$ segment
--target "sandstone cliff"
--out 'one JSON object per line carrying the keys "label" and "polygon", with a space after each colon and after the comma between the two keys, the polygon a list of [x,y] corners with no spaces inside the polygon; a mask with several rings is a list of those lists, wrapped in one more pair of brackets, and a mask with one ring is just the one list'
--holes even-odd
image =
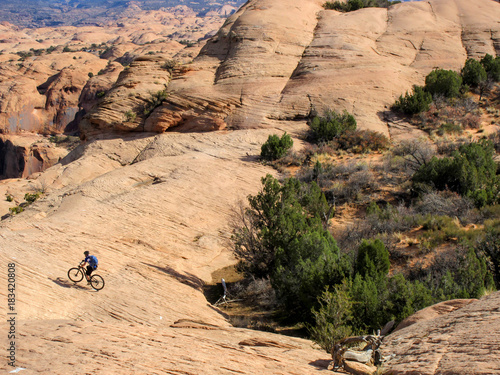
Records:
{"label": "sandstone cliff", "polygon": [[[368,8],[349,13],[341,13],[321,8],[323,2],[314,0],[279,2],[267,0],[253,0],[244,5],[238,12],[231,16],[215,36],[209,40],[189,69],[175,75],[168,88],[169,96],[153,121],[162,122],[161,129],[182,124],[183,114],[192,111],[212,122],[216,128],[220,128],[222,119],[230,128],[244,128],[276,125],[281,120],[303,119],[313,110],[320,112],[326,108],[349,111],[356,116],[360,128],[376,130],[391,136],[391,125],[386,116],[389,106],[414,84],[422,84],[425,76],[435,67],[458,70],[468,57],[480,57],[487,53],[494,55],[500,54],[500,7],[493,0],[480,0],[473,3],[465,0],[438,0],[403,3],[387,8]],[[100,129],[114,130],[115,125],[111,120],[107,125],[99,124]]]}
{"label": "sandstone cliff", "polygon": [[[3,140],[13,145],[2,149],[0,164],[7,165],[10,172],[0,174],[1,178],[26,175],[36,171],[35,165],[44,168],[57,162],[60,154],[56,159],[39,163],[32,163],[31,172],[15,169],[31,163],[13,162],[28,158],[27,142],[37,134],[47,135],[78,132],[78,125],[84,115],[100,102],[105,102],[104,96],[114,85],[124,67],[139,56],[154,56],[165,61],[178,54],[178,62],[190,62],[202,46],[196,41],[208,34],[214,34],[225,18],[216,14],[199,16],[190,8],[182,6],[154,11],[144,11],[137,9],[115,19],[115,24],[111,20],[104,26],[61,27],[26,29],[4,22],[0,26],[1,39],[0,44],[0,132],[4,135]],[[153,87],[147,87],[149,81],[142,85],[144,103],[159,86],[153,82],[165,81],[160,78],[150,80]],[[23,157],[19,158],[15,150],[22,150]],[[145,79],[139,75],[132,80]],[[22,140],[20,136],[25,134],[28,139]],[[127,92],[126,97],[133,96],[134,93]],[[190,48],[183,45],[189,40]],[[156,129],[157,125],[151,125],[150,129]],[[161,83],[162,90],[166,82]]]}
{"label": "sandstone cliff", "polygon": [[[92,79],[82,94],[87,99],[111,82],[111,73],[118,79],[81,124],[87,140],[53,166],[26,179],[0,180],[0,196],[12,195],[17,202],[28,192],[43,190],[45,194],[23,212],[0,222],[0,264],[16,263],[17,365],[35,373],[186,374],[325,374],[330,355],[313,347],[310,341],[232,327],[222,310],[209,304],[203,294],[203,283],[211,282],[214,272],[236,262],[225,243],[231,234],[228,224],[234,204],[259,190],[261,176],[278,172],[258,162],[260,147],[270,134],[286,131],[297,141],[305,129],[303,118],[310,110],[330,106],[357,114],[361,127],[391,132],[383,120],[384,107],[413,83],[418,83],[440,58],[447,67],[459,67],[467,56],[498,51],[498,2],[480,0],[471,5],[463,0],[435,0],[428,3],[400,4],[388,10],[368,9],[348,14],[322,10],[320,1],[251,1],[229,20],[191,65],[174,69],[173,81],[160,56],[136,60],[126,71],[109,67],[110,80]],[[396,373],[424,373],[485,374],[498,372],[498,292],[436,319],[419,322],[395,332],[386,341],[387,354],[397,354],[387,367]],[[74,284],[67,279],[67,271],[81,260],[85,249],[99,257],[99,272],[107,283],[98,293],[83,284]],[[162,104],[146,115],[144,111],[153,94],[162,91],[168,82],[168,95]],[[36,91],[46,78],[26,86]],[[1,272],[1,285],[7,285],[7,272]],[[1,303],[0,312],[7,317],[7,303]],[[10,206],[2,200],[0,208],[5,214]],[[54,81],[54,98],[62,90]],[[171,127],[187,132],[162,132]],[[12,371],[4,360],[0,369]],[[0,325],[4,333],[8,324],[3,320]]]}

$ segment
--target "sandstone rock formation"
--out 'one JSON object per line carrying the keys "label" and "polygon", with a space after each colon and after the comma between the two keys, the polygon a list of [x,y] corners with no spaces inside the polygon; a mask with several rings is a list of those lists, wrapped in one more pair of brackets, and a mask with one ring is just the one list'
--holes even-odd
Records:
{"label": "sandstone rock formation", "polygon": [[[16,263],[17,365],[35,373],[186,374],[313,374],[326,371],[330,355],[312,347],[310,341],[232,327],[222,310],[210,305],[203,294],[203,284],[212,280],[212,273],[236,262],[225,243],[231,234],[228,224],[232,208],[247,195],[258,192],[263,175],[278,172],[258,162],[260,148],[270,134],[289,132],[297,142],[305,127],[303,119],[311,110],[333,105],[338,110],[346,108],[357,115],[361,127],[389,132],[381,112],[403,91],[421,80],[436,59],[458,68],[467,56],[498,51],[498,2],[479,0],[472,5],[464,0],[433,0],[427,3],[400,4],[389,9],[365,9],[348,15],[321,9],[321,1],[290,1],[252,0],[226,23],[192,65],[173,69],[174,79],[162,66],[169,57],[151,55],[137,60],[125,71],[109,68],[110,80],[94,80],[83,90],[86,99],[112,81],[111,74],[119,74],[118,83],[108,90],[81,125],[87,140],[51,167],[26,179],[0,180],[0,196],[13,195],[14,202],[1,201],[2,216],[28,192],[43,190],[45,194],[23,212],[0,221],[0,264]],[[387,354],[397,354],[387,367],[395,373],[421,373],[488,374],[500,372],[497,353],[498,341],[499,292],[444,315],[403,328],[385,339]],[[98,293],[83,284],[74,284],[67,279],[67,271],[81,260],[85,249],[99,257],[99,272],[107,283]],[[168,81],[168,95],[164,103],[145,116],[144,108],[151,100],[146,93],[162,91]],[[23,82],[34,93],[48,78],[43,72],[35,82]],[[22,68],[40,72],[31,59]],[[55,97],[68,86],[54,85]],[[1,272],[0,284],[7,285],[7,272]],[[7,317],[7,303],[1,303],[0,312]],[[160,133],[171,127],[185,131]],[[0,369],[12,371],[4,360]],[[77,38],[92,41],[88,35],[80,34]],[[69,27],[65,32],[72,37],[76,32]],[[8,327],[5,319],[0,325],[2,332]],[[32,109],[44,106],[36,101]],[[348,77],[357,77],[350,86]],[[62,65],[53,76],[69,65]]]}
{"label": "sandstone rock formation", "polygon": [[472,299],[456,299],[454,300],[444,301],[428,307],[421,310],[412,315],[400,322],[394,331],[396,331],[412,325],[413,324],[423,321],[434,319],[438,317],[449,313],[465,306],[478,300]]}
{"label": "sandstone rock formation", "polygon": [[144,127],[144,121],[161,102],[163,93],[167,86],[170,78],[170,71],[162,66],[167,62],[160,58],[148,56],[136,59],[129,68],[121,73],[115,85],[107,93],[100,103],[97,111],[89,113],[80,124],[80,130],[87,136],[101,133],[109,127],[119,131],[156,131],[161,133],[164,129],[153,126],[149,128]]}
{"label": "sandstone rock formation", "polygon": [[[28,133],[26,143],[16,136],[10,141],[15,148],[4,148],[1,164],[9,164],[10,172],[1,176],[16,177],[32,173],[15,169],[27,164],[12,161],[22,159],[13,150],[18,146],[25,150],[25,145],[34,134],[46,134],[75,133],[82,118],[96,104],[104,101],[105,94],[114,86],[123,67],[141,55],[152,56],[165,61],[173,58],[184,63],[190,62],[202,46],[198,43],[191,44],[208,34],[215,33],[224,20],[224,16],[216,14],[198,16],[190,7],[183,6],[170,9],[162,9],[155,11],[144,11],[136,9],[127,16],[114,17],[115,24],[109,19],[105,26],[69,26],[53,28],[24,29],[5,22],[0,25],[1,42],[0,67],[0,132],[6,137],[12,134],[17,136]],[[153,91],[159,91],[157,82],[161,81],[161,90],[166,82],[163,77],[144,82],[143,101],[147,101]],[[183,38],[191,42],[189,48],[175,40],[175,32],[181,32]],[[53,164],[62,156],[58,154],[56,159],[42,163],[40,167]],[[146,129],[164,130],[162,125],[151,124]],[[138,75],[135,79],[145,79]],[[150,82],[152,87],[146,87]],[[135,94],[128,92],[127,96]]]}
{"label": "sandstone rock formation", "polygon": [[386,364],[387,372],[395,375],[404,374],[408,375],[419,374],[495,374],[500,373],[500,359],[499,355],[500,339],[500,309],[500,292],[496,292],[475,302],[470,303],[447,314],[429,320],[421,321],[393,333],[384,339],[383,349],[384,355],[395,354],[395,357]]}
{"label": "sandstone rock formation", "polygon": [[8,136],[0,135],[0,179],[11,178],[25,178],[30,176],[35,173],[40,172],[52,166],[66,156],[68,152],[67,148],[63,147],[58,147],[47,139],[36,135],[26,136]]}
{"label": "sandstone rock formation", "polygon": [[[87,111],[96,100],[88,95],[107,91],[116,80],[118,71],[116,66],[112,69],[106,68],[106,63],[115,61],[127,64],[139,56],[152,55],[169,60],[186,47],[178,41],[194,43],[211,33],[215,33],[226,17],[215,14],[199,16],[191,9],[185,6],[149,11],[134,9],[113,23],[110,18],[105,26],[93,26],[26,29],[7,23],[0,24],[1,41],[0,46],[0,69],[2,73],[0,80],[0,130],[4,133],[16,134],[23,131],[47,133],[62,133],[69,123],[73,131],[82,116],[75,116],[79,108]],[[100,91],[94,92],[88,88],[79,103],[80,94],[89,79],[89,74],[96,75],[100,72],[105,74],[104,80],[95,78],[89,82],[89,86],[99,86]],[[188,62],[195,56],[191,50],[189,59],[179,55],[179,61]],[[179,33],[179,39],[175,37],[174,33]],[[201,46],[195,47],[196,53]]]}
{"label": "sandstone rock formation", "polygon": [[[500,54],[500,10],[497,3],[491,0],[480,0],[473,3],[466,0],[439,0],[411,2],[394,5],[388,9],[368,8],[354,12],[344,13],[322,9],[320,0],[281,2],[266,0],[252,0],[233,15],[206,45],[190,67],[189,73],[175,76],[168,89],[170,94],[164,105],[167,110],[157,116],[156,121],[175,126],[183,113],[196,108],[197,114],[213,120],[214,124],[222,120],[230,127],[240,128],[275,126],[281,120],[303,119],[313,110],[320,112],[328,107],[340,111],[346,109],[356,116],[360,128],[375,130],[391,135],[391,123],[387,114],[389,108],[399,96],[416,84],[422,84],[425,76],[435,67],[458,70],[468,57],[480,58],[487,53],[494,55]],[[200,109],[200,103],[211,103]],[[177,115],[171,114],[174,105]]]}
{"label": "sandstone rock formation", "polygon": [[0,131],[4,134],[17,134],[24,132],[47,134],[64,132],[67,125],[73,121],[79,108],[79,96],[89,77],[89,72],[98,71],[106,67],[107,61],[89,53],[79,52],[71,55],[63,53],[56,60],[51,54],[39,56],[35,59],[29,59],[19,63],[7,62],[1,65],[4,73],[0,81]]}
{"label": "sandstone rock formation", "polygon": [[[17,365],[35,372],[60,374],[94,372],[106,372],[115,374],[142,373],[196,373],[212,374],[247,373],[312,374],[324,370],[328,363],[328,354],[312,347],[312,342],[269,333],[232,328],[222,311],[208,304],[202,292],[202,283],[211,281],[211,273],[235,261],[224,243],[229,234],[228,222],[232,207],[249,193],[255,193],[260,186],[260,177],[274,170],[257,162],[260,146],[272,132],[268,129],[196,134],[139,134],[115,138],[105,138],[82,144],[58,164],[40,174],[31,183],[45,186],[45,195],[20,214],[0,222],[0,261],[4,264],[15,261],[17,267],[16,306],[18,314]],[[73,284],[67,279],[66,271],[81,260],[85,249],[99,257],[99,272],[107,282],[103,290],[95,293],[84,284]],[[302,130],[290,124],[293,136]],[[6,304],[1,304],[0,311],[5,314]],[[4,360],[0,368],[6,370],[7,366]]]}

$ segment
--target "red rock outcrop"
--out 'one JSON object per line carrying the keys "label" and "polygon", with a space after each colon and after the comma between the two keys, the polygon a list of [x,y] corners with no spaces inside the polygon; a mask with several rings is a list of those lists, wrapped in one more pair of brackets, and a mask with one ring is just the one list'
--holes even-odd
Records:
{"label": "red rock outcrop", "polygon": [[[432,0],[428,2],[406,2],[387,8],[367,8],[348,13],[322,9],[322,1],[291,1],[252,0],[231,16],[215,36],[210,39],[192,64],[188,73],[175,76],[168,88],[169,96],[163,106],[167,109],[157,113],[153,120],[166,125],[148,128],[161,130],[169,124],[176,125],[176,118],[182,118],[184,113],[197,107],[197,114],[216,122],[222,120],[231,128],[244,128],[276,125],[283,120],[303,119],[313,110],[320,112],[325,109],[347,110],[356,116],[360,128],[376,130],[391,136],[391,123],[387,110],[399,96],[416,84],[422,84],[425,76],[435,67],[458,70],[468,57],[478,58],[487,53],[497,55],[500,51],[500,9],[497,2],[490,0],[479,0],[473,3],[466,0]],[[200,108],[199,103],[217,103],[213,105]]]}
{"label": "red rock outcrop", "polygon": [[456,299],[454,300],[444,301],[428,307],[421,310],[410,316],[399,323],[394,332],[419,322],[434,319],[438,317],[449,313],[457,309],[464,307],[473,302],[478,301],[475,299]]}
{"label": "red rock outcrop", "polygon": [[35,59],[28,59],[22,62],[17,66],[12,62],[7,62],[0,66],[4,74],[0,80],[0,131],[4,134],[19,134],[23,132],[46,134],[60,133],[64,132],[67,125],[74,121],[75,116],[79,109],[79,96],[89,77],[88,74],[93,71],[97,72],[106,66],[107,62],[89,53],[80,52],[71,57],[64,53],[55,59],[49,55],[40,56]]}
{"label": "red rock outcrop", "polygon": [[[391,334],[384,339],[383,349],[384,355],[396,355],[385,366],[386,372],[395,375],[406,375],[463,374],[488,375],[500,373],[500,358],[499,354],[500,342],[500,292],[496,292],[475,302],[467,303],[458,302],[464,307],[453,309],[448,309],[454,301],[447,302],[445,310],[453,310],[447,314],[421,321],[399,330]],[[443,310],[442,306],[436,309]],[[431,307],[423,310],[433,309]]]}
{"label": "red rock outcrop", "polygon": [[112,130],[124,132],[131,131],[156,131],[160,132],[164,129],[158,128],[148,129],[144,124],[145,120],[161,102],[170,78],[170,73],[168,69],[163,67],[167,60],[160,57],[147,56],[134,60],[129,68],[121,72],[115,85],[107,93],[97,107],[86,115],[80,124],[80,130],[85,136],[89,136]]}
{"label": "red rock outcrop", "polygon": [[0,135],[0,179],[9,178],[26,178],[37,172],[40,172],[52,166],[66,156],[69,151],[63,147],[57,147],[54,143],[50,143],[48,139],[34,134],[31,135],[15,136],[8,136]]}

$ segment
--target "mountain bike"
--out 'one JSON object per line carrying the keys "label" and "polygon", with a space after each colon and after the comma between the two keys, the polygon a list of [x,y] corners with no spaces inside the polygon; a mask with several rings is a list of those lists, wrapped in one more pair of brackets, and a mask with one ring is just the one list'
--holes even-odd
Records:
{"label": "mountain bike", "polygon": [[[69,269],[68,274],[68,278],[75,283],[82,281],[86,275],[85,276],[86,270],[81,266],[77,266],[79,267],[74,267]],[[101,290],[104,286],[104,281],[101,276],[93,273],[88,281],[92,288],[97,291]]]}

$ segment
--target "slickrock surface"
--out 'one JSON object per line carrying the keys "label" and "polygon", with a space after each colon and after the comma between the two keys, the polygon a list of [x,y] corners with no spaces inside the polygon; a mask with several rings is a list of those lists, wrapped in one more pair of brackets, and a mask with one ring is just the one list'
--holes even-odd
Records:
{"label": "slickrock surface", "polygon": [[[424,77],[435,67],[458,70],[468,57],[480,58],[487,53],[495,55],[500,52],[500,5],[493,0],[436,0],[401,3],[387,9],[368,8],[346,14],[321,8],[323,1],[291,1],[251,0],[231,17],[213,38],[209,40],[186,74],[175,77],[169,86],[170,95],[165,106],[175,106],[181,114],[201,102],[217,103],[204,109],[206,118],[222,119],[231,127],[243,128],[276,125],[276,120],[305,118],[313,109],[321,113],[326,107],[341,111],[345,109],[356,115],[360,128],[376,130],[390,135],[391,123],[387,110],[400,95],[411,89],[413,84],[423,84]],[[173,121],[167,110],[167,119],[158,121]]]}
{"label": "slickrock surface", "polygon": [[383,349],[384,355],[395,354],[395,357],[386,366],[388,373],[396,375],[459,374],[500,374],[500,292],[496,292],[475,302],[470,303],[447,314],[433,319],[418,322],[391,334],[384,339]]}
{"label": "slickrock surface", "polygon": [[[211,282],[213,272],[235,262],[225,243],[230,234],[228,226],[232,208],[249,194],[258,192],[261,177],[275,171],[257,162],[260,146],[274,130],[263,129],[195,134],[164,133],[160,135],[140,134],[95,140],[80,146],[58,164],[40,174],[31,183],[45,186],[46,194],[20,214],[0,222],[0,264],[16,262],[16,290],[18,365],[36,373],[67,374],[103,373],[120,374],[140,373],[205,374],[311,374],[326,370],[329,354],[312,347],[312,342],[269,333],[232,328],[221,310],[210,305],[202,293],[203,282]],[[68,280],[67,271],[82,259],[84,250],[88,250],[99,258],[98,273],[106,280],[104,289],[96,293],[83,283],[74,284]],[[289,124],[293,136],[304,129]],[[10,182],[18,189],[28,188],[16,180]],[[6,272],[0,274],[0,285],[6,285]],[[7,304],[1,304],[0,313],[6,316]],[[6,293],[5,286],[0,291],[3,301]],[[9,369],[3,360],[0,369]]]}
{"label": "slickrock surface", "polygon": [[438,317],[449,313],[457,309],[464,307],[473,302],[478,301],[475,299],[457,299],[453,300],[445,301],[432,305],[417,312],[400,322],[394,331],[402,329],[418,322],[423,321],[434,319]]}
{"label": "slickrock surface", "polygon": [[123,323],[107,324],[94,324],[78,321],[64,321],[24,322],[19,328],[24,333],[19,342],[30,342],[29,349],[24,346],[18,351],[21,359],[18,366],[27,368],[26,373],[59,374],[188,374],[229,374],[276,374],[305,375],[322,373],[337,374],[325,369],[328,362],[328,354],[311,348],[310,341],[267,333],[234,328],[207,325],[196,328],[178,328],[166,322],[159,327],[141,326],[131,326]]}

